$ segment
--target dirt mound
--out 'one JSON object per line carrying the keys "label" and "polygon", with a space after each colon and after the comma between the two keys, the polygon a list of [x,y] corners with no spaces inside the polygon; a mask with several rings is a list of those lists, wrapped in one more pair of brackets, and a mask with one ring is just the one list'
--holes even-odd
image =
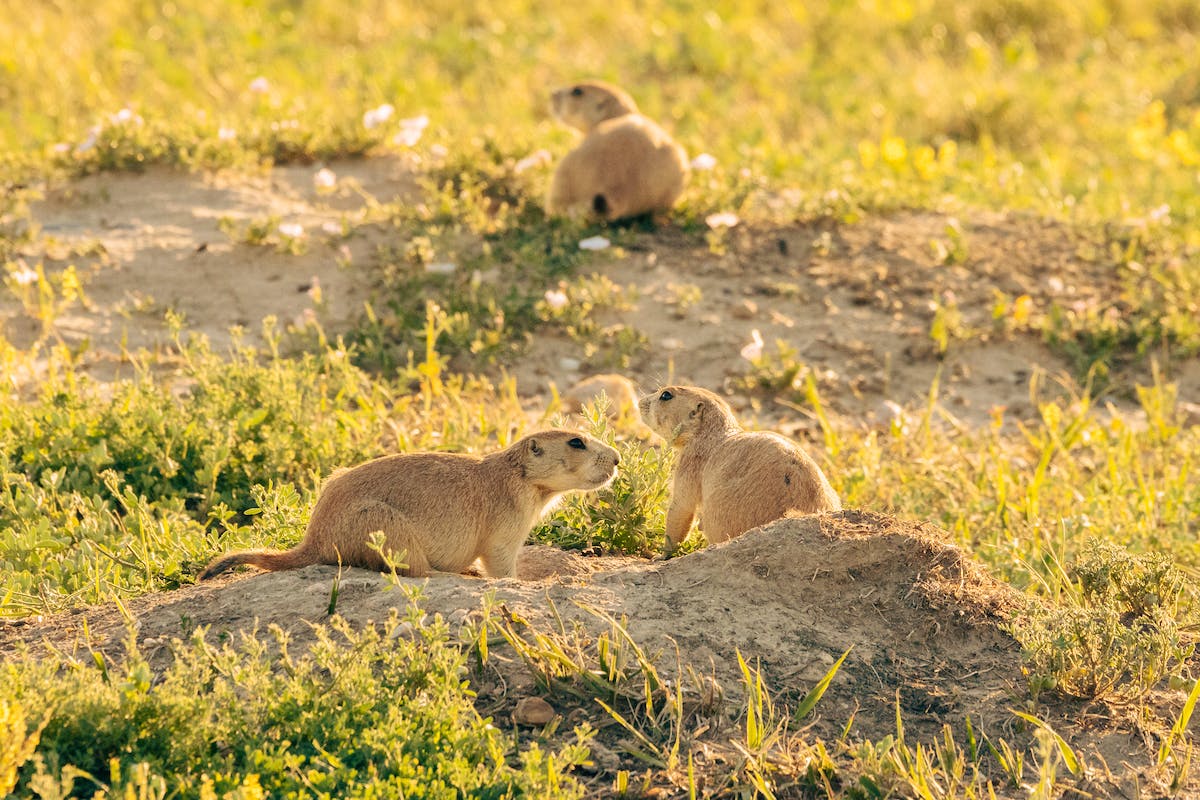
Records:
{"label": "dirt mound", "polygon": [[[481,606],[486,592],[537,631],[567,630],[593,638],[612,624],[603,617],[626,618],[629,635],[648,653],[661,653],[660,668],[670,675],[680,662],[716,679],[729,696],[736,696],[741,679],[736,653],[759,665],[770,688],[789,705],[799,701],[847,649],[851,652],[818,709],[818,731],[834,737],[853,715],[856,734],[876,738],[895,731],[895,702],[915,734],[935,734],[946,721],[959,725],[968,713],[981,728],[1010,717],[1005,702],[1020,680],[1018,647],[1000,626],[1020,600],[1012,589],[988,576],[935,528],[873,514],[849,511],[825,517],[782,520],[724,544],[662,563],[633,559],[590,559],[544,547],[530,547],[522,557],[521,579],[485,580],[451,575],[403,582],[423,585],[421,606],[456,625]],[[156,663],[168,657],[167,644],[198,626],[209,626],[209,637],[278,625],[293,634],[293,649],[313,639],[309,624],[327,619],[336,568],[317,566],[292,572],[240,575],[127,603],[143,650]],[[119,651],[128,633],[119,608],[97,607],[49,618],[0,624],[0,652],[12,652],[19,642],[51,644],[60,651]],[[356,625],[385,619],[390,608],[407,604],[403,592],[389,591],[385,577],[351,568],[340,577],[336,611]],[[533,684],[527,669],[498,649],[509,696],[522,694]]]}

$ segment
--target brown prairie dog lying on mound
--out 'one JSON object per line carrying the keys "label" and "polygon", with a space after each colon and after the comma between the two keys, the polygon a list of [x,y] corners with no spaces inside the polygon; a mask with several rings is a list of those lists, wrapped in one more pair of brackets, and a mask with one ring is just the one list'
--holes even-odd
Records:
{"label": "brown prairie dog lying on mound", "polygon": [[614,220],[670,209],[683,191],[689,168],[686,153],[661,127],[638,112],[636,104],[626,92],[609,84],[593,81],[559,89],[552,94],[552,110],[556,118],[586,134],[579,145],[562,159],[553,176],[547,204],[548,213],[556,215],[584,215],[606,220]]}
{"label": "brown prairie dog lying on mound", "polygon": [[807,514],[840,509],[842,503],[819,467],[795,442],[772,432],[744,432],[728,404],[714,393],[695,386],[668,386],[640,399],[639,405],[645,423],[677,450],[678,456],[666,526],[666,549],[668,554],[686,537],[696,512],[701,512],[700,528],[709,542],[714,544],[731,539],[755,527],[794,513]]}
{"label": "brown prairie dog lying on mound", "polygon": [[314,564],[343,564],[385,571],[385,560],[369,545],[371,532],[384,532],[384,549],[406,565],[403,575],[425,577],[432,570],[462,573],[479,558],[488,577],[512,577],[519,552],[532,527],[566,491],[603,488],[615,477],[619,456],[613,448],[583,433],[553,428],[524,437],[507,448],[485,456],[448,453],[420,453],[385,456],[351,468],[336,471],[323,487],[300,545],[288,551],[253,550],[236,552],[215,559],[199,576],[203,581],[239,564],[250,564],[268,570],[287,570]]}
{"label": "brown prairie dog lying on mound", "polygon": [[582,380],[572,386],[561,395],[562,410],[570,415],[580,413],[585,405],[595,402],[603,394],[608,398],[606,415],[613,420],[628,418],[635,423],[640,422],[637,394],[634,384],[627,378],[618,374],[597,374]]}

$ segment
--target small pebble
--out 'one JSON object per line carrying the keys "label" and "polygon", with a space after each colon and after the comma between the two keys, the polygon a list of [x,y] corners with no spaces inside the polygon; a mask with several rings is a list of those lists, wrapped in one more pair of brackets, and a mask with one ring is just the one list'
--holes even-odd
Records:
{"label": "small pebble", "polygon": [[551,721],[556,715],[554,708],[542,698],[536,697],[526,697],[518,702],[512,714],[513,721],[519,724],[535,726],[545,725]]}
{"label": "small pebble", "polygon": [[743,320],[749,320],[755,318],[758,312],[758,306],[754,301],[747,299],[734,302],[731,306],[729,313],[733,318]]}

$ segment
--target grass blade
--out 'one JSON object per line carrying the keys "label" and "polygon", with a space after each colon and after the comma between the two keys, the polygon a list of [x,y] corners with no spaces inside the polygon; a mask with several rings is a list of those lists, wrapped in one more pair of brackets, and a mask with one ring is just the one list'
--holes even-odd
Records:
{"label": "grass blade", "polygon": [[1080,763],[1075,753],[1068,743],[1047,723],[1029,714],[1013,710],[1014,714],[1038,728],[1045,731],[1052,736],[1063,758],[1065,764],[1072,775],[1078,775],[1080,770]]}
{"label": "grass blade", "polygon": [[795,720],[803,719],[811,712],[828,688],[842,664],[853,648],[852,646],[846,650],[825,675],[805,697],[798,706],[795,712]]}

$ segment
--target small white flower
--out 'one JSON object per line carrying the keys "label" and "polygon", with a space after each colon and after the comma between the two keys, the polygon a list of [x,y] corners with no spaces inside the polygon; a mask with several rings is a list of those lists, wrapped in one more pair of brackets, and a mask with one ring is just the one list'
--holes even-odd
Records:
{"label": "small white flower", "polygon": [[62,154],[70,151],[70,145],[66,143],[58,143],[53,146],[53,151],[57,154]]}
{"label": "small white flower", "polygon": [[248,87],[250,92],[258,94],[264,94],[270,91],[270,85],[268,80],[264,76],[259,76],[252,80]]}
{"label": "small white flower", "polygon": [[89,129],[87,138],[75,148],[75,153],[84,153],[92,149],[96,146],[100,130],[98,126],[94,126]]}
{"label": "small white flower", "polygon": [[760,333],[756,328],[751,331],[751,342],[743,347],[740,352],[741,357],[749,361],[753,362],[761,358],[763,353],[764,343]]}
{"label": "small white flower", "polygon": [[1171,210],[1169,204],[1164,204],[1150,211],[1148,217],[1151,222],[1158,223],[1169,223],[1170,219],[1169,215]]}
{"label": "small white flower", "polygon": [[706,171],[714,169],[717,164],[717,159],[709,153],[701,153],[693,158],[690,165],[692,169],[700,171]]}
{"label": "small white flower", "polygon": [[225,127],[220,127],[217,134],[219,141],[231,141],[237,138],[236,132],[233,128]]}
{"label": "small white flower", "polygon": [[374,109],[369,110],[363,114],[363,126],[369,130],[373,129],[383,124],[389,120],[394,113],[394,107],[390,104],[385,103]]}
{"label": "small white flower", "polygon": [[336,174],[331,170],[327,168],[322,168],[315,173],[313,178],[314,186],[319,190],[331,190],[336,186],[337,180]]}
{"label": "small white flower", "polygon": [[705,221],[709,227],[715,229],[721,227],[731,228],[739,224],[740,220],[738,216],[731,212],[719,212],[707,216]]}
{"label": "small white flower", "polygon": [[548,290],[544,296],[546,303],[554,310],[560,310],[567,306],[569,302],[568,296],[562,290]]}
{"label": "small white flower", "polygon": [[1052,276],[1047,280],[1047,284],[1050,290],[1055,293],[1061,293],[1065,287],[1064,283],[1058,276]]}
{"label": "small white flower", "polygon": [[278,226],[278,231],[283,235],[292,238],[299,238],[304,236],[304,227],[298,223],[283,223]]}
{"label": "small white flower", "polygon": [[458,266],[452,262],[432,262],[425,265],[425,271],[428,273],[445,275],[454,273]]}
{"label": "small white flower", "polygon": [[518,161],[514,166],[514,172],[518,174],[533,168],[549,163],[552,158],[551,153],[545,149],[540,149]]}
{"label": "small white flower", "polygon": [[434,144],[429,147],[429,154],[433,157],[439,159],[445,158],[448,155],[449,151],[447,147],[441,144]]}
{"label": "small white flower", "polygon": [[609,240],[602,236],[594,236],[579,241],[579,248],[583,250],[596,251],[602,250],[608,248],[611,244]]}
{"label": "small white flower", "polygon": [[403,129],[395,134],[392,139],[393,144],[403,147],[413,147],[420,140],[422,131],[413,129]]}
{"label": "small white flower", "polygon": [[340,223],[332,221],[326,221],[322,223],[321,228],[322,232],[331,235],[341,235],[343,231],[343,227]]}
{"label": "small white flower", "polygon": [[122,108],[115,114],[110,116],[110,122],[113,124],[122,124],[131,123],[140,124],[144,121],[129,108]]}
{"label": "small white flower", "polygon": [[399,131],[393,138],[393,143],[401,146],[412,147],[419,141],[429,122],[427,115],[421,115],[416,117],[404,119],[399,122]]}
{"label": "small white flower", "polygon": [[27,286],[37,282],[39,278],[38,274],[35,270],[31,269],[22,262],[21,269],[10,275],[17,285],[23,286]]}

